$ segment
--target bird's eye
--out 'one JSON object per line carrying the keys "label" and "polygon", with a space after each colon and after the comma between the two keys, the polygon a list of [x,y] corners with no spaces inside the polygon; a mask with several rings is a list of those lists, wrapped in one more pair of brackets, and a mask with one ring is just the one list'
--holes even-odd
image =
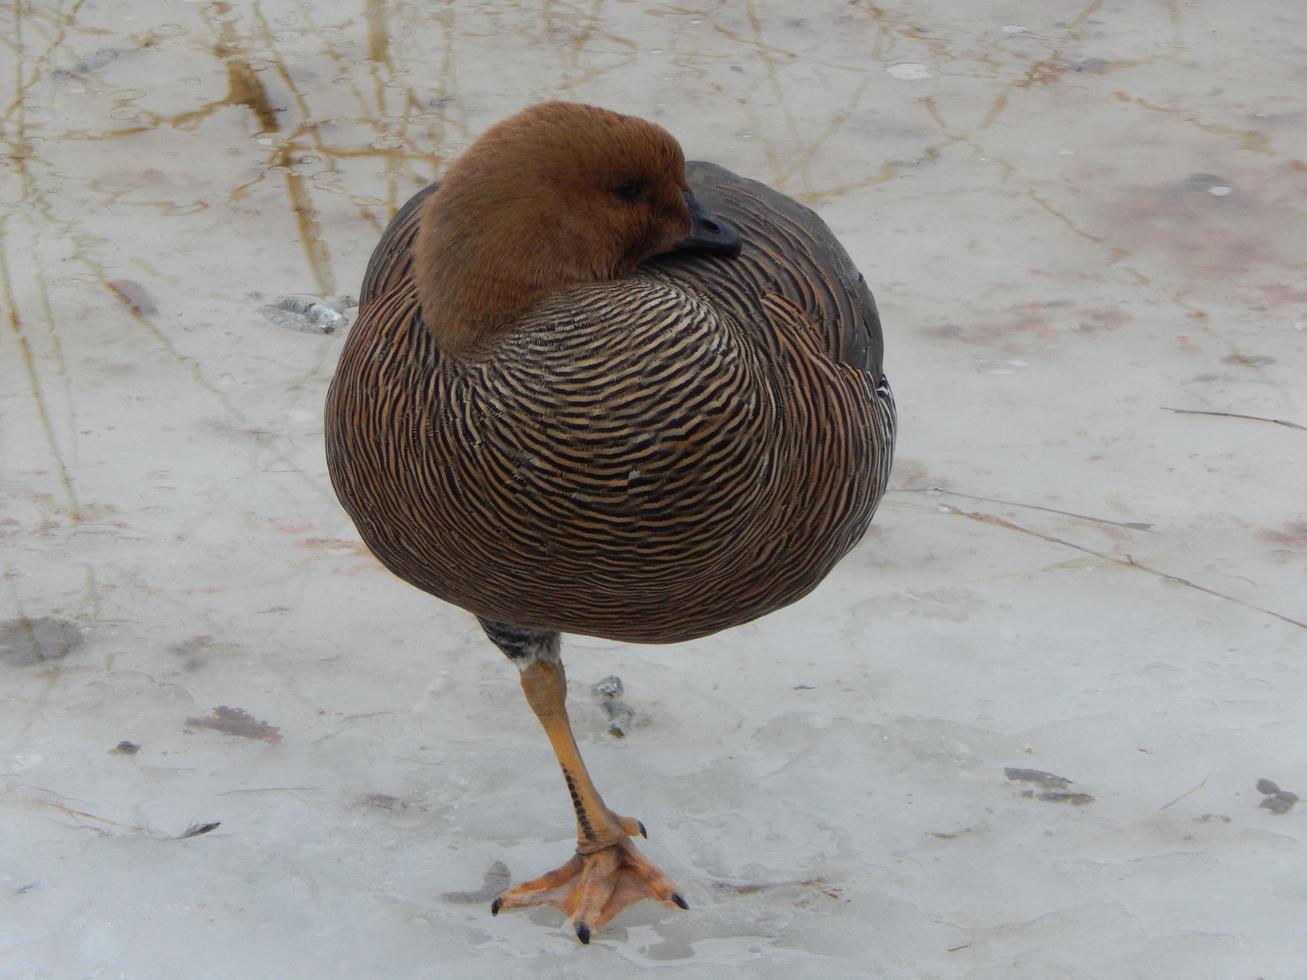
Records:
{"label": "bird's eye", "polygon": [[629,180],[620,184],[614,188],[614,193],[620,198],[626,201],[634,201],[638,199],[643,190],[643,183],[638,180]]}

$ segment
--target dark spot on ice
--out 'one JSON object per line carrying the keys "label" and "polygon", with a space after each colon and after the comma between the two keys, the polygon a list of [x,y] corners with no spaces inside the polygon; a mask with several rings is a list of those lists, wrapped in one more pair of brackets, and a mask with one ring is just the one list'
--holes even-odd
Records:
{"label": "dark spot on ice", "polygon": [[427,810],[421,804],[383,793],[372,793],[359,796],[356,802],[359,806],[399,813],[412,810]]}
{"label": "dark spot on ice", "polygon": [[140,745],[127,740],[122,740],[109,752],[112,754],[127,755],[129,756],[134,755],[141,749]]}
{"label": "dark spot on ice", "polygon": [[484,874],[482,886],[474,891],[464,891],[446,892],[442,896],[446,901],[463,904],[478,904],[493,899],[507,888],[511,881],[511,876],[506,865],[496,860]]}
{"label": "dark spot on ice", "polygon": [[1009,780],[1016,781],[1032,782],[1048,788],[1064,789],[1070,785],[1073,780],[1047,772],[1034,769],[1006,767],[1005,774]]}
{"label": "dark spot on ice", "polygon": [[942,840],[954,840],[969,834],[973,832],[973,828],[967,827],[958,831],[952,832],[928,832],[932,837]]}
{"label": "dark spot on ice", "polygon": [[366,794],[360,798],[360,803],[366,806],[374,807],[379,809],[392,810],[402,806],[402,802],[396,797],[386,794],[381,794]]}
{"label": "dark spot on ice", "polygon": [[1284,524],[1278,529],[1265,529],[1258,532],[1259,537],[1273,544],[1291,549],[1307,551],[1307,522],[1301,521],[1294,521]]}
{"label": "dark spot on ice", "polygon": [[282,736],[278,728],[267,723],[256,719],[243,709],[226,706],[217,706],[209,716],[188,718],[186,723],[188,727],[209,729],[234,736],[264,741],[274,744],[282,742]]}
{"label": "dark spot on ice", "polygon": [[72,621],[50,617],[31,619],[20,617],[0,622],[0,662],[19,667],[43,664],[57,664],[82,647],[84,638],[81,628]]}
{"label": "dark spot on ice", "polygon": [[[643,947],[642,951],[649,959],[659,961],[669,961],[690,959],[696,955],[695,949],[682,937],[673,937]],[[756,956],[761,955],[761,946],[751,946],[748,951]]]}
{"label": "dark spot on ice", "polygon": [[718,879],[710,881],[713,888],[742,895],[750,895],[769,890],[795,887],[817,890],[833,898],[838,896],[838,889],[827,882],[821,877],[809,879],[768,882],[743,882]]}
{"label": "dark spot on ice", "polygon": [[1085,310],[1086,319],[1080,322],[1077,328],[1078,332],[1091,334],[1105,331],[1112,331],[1120,328],[1134,319],[1132,315],[1119,307],[1102,307]]}
{"label": "dark spot on ice", "polygon": [[1066,790],[1049,790],[1036,794],[1034,790],[1026,790],[1021,793],[1023,798],[1034,798],[1049,802],[1066,803],[1076,806],[1082,806],[1095,802],[1095,798],[1091,795],[1086,793],[1073,792]]}
{"label": "dark spot on ice", "polygon": [[1024,798],[1033,798],[1048,802],[1065,803],[1076,806],[1081,806],[1095,802],[1095,798],[1087,793],[1068,790],[1072,780],[1041,770],[1007,767],[1004,772],[1009,780],[1034,783],[1045,788],[1040,793],[1032,789],[1025,790],[1020,794]]}
{"label": "dark spot on ice", "polygon": [[920,332],[926,336],[941,339],[952,339],[957,338],[963,335],[963,329],[960,325],[949,323],[931,327],[922,328]]}
{"label": "dark spot on ice", "polygon": [[1240,366],[1253,367],[1261,367],[1271,365],[1276,363],[1276,358],[1265,355],[1256,355],[1232,354],[1222,359],[1223,363]]}
{"label": "dark spot on ice", "polygon": [[187,640],[172,644],[167,648],[169,653],[184,659],[187,671],[195,671],[200,669],[217,656],[239,652],[239,648],[237,644],[218,641],[207,635],[196,635]]}
{"label": "dark spot on ice", "polygon": [[211,822],[193,824],[175,839],[181,840],[188,839],[206,834],[221,826],[220,822],[215,821]]}
{"label": "dark spot on ice", "polygon": [[56,77],[68,77],[86,74],[94,72],[116,60],[122,52],[116,49],[108,48],[100,48],[92,55],[67,69],[56,69],[52,74]]}
{"label": "dark spot on ice", "polygon": [[158,309],[156,301],[148,289],[141,284],[129,279],[117,279],[107,281],[106,285],[133,314],[143,316],[156,313]]}
{"label": "dark spot on ice", "polygon": [[1260,807],[1267,809],[1274,814],[1279,815],[1289,812],[1298,801],[1296,794],[1286,792],[1282,792],[1267,797],[1261,802]]}
{"label": "dark spot on ice", "polygon": [[1274,814],[1279,815],[1289,812],[1300,799],[1295,793],[1280,788],[1275,782],[1264,778],[1257,781],[1256,788],[1266,797],[1260,804],[1261,808],[1267,809]]}
{"label": "dark spot on ice", "polygon": [[1074,72],[1087,72],[1097,74],[1105,73],[1111,67],[1111,62],[1102,58],[1086,58],[1069,63],[1071,68]]}

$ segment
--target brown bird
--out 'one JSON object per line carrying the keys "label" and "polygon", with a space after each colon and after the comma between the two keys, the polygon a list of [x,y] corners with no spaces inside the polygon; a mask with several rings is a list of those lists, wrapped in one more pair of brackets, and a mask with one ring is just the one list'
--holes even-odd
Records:
{"label": "brown bird", "polygon": [[400,579],[475,614],[492,642],[518,666],[523,690],[553,746],[575,809],[578,846],[567,864],[496,897],[491,911],[549,903],[561,907],[582,943],[625,906],[646,898],[688,908],[677,887],[628,841],[645,827],[608,809],[585,769],[568,721],[559,633],[581,633],[634,643],[689,640],[752,620],[808,594],[864,533],[887,483],[894,441],[895,405],[883,371],[880,320],[865,281],[822,220],[791,198],[709,163],[686,163],[677,140],[653,123],[576,103],[548,103],[529,108],[491,128],[451,165],[443,181],[420,192],[396,214],[369,260],[358,314],[325,405],[327,456],[334,488],[372,553]]}

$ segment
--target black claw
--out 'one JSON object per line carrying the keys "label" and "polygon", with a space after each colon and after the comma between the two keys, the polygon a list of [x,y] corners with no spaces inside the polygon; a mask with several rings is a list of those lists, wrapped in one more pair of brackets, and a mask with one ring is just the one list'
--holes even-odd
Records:
{"label": "black claw", "polygon": [[577,937],[582,944],[589,944],[591,935],[591,931],[588,925],[584,921],[576,924],[575,929]]}
{"label": "black claw", "polygon": [[645,826],[642,822],[637,820],[640,830],[641,836],[646,839],[648,838],[647,830]]}
{"label": "black claw", "polygon": [[685,899],[678,893],[674,893],[672,896],[672,901],[678,906],[684,910],[689,910],[689,906]]}
{"label": "black claw", "polygon": [[492,902],[490,908],[492,916],[497,916],[502,906],[502,897],[496,897]]}

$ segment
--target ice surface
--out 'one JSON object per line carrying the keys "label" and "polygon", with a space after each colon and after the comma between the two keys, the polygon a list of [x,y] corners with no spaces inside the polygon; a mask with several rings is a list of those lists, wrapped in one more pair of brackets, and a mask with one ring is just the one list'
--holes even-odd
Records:
{"label": "ice surface", "polygon": [[[1301,4],[938,3],[517,4],[77,2],[11,4],[3,16],[0,254],[0,977],[68,977],[847,978],[1011,979],[1307,978],[1307,809],[1290,801],[1307,788],[1307,299],[1307,86],[1302,85]],[[892,489],[869,536],[818,592],[779,614],[729,633],[665,649],[566,639],[577,738],[609,803],[648,825],[646,851],[680,885],[693,911],[637,906],[580,949],[551,909],[489,917],[488,893],[564,860],[573,834],[564,785],[509,666],[466,615],[399,584],[367,555],[329,488],[322,452],[321,402],[345,334],[282,328],[259,312],[285,296],[323,305],[356,288],[388,215],[491,122],[548,96],[594,101],[659,120],[688,150],[801,196],[828,220],[877,291],[903,429]],[[616,673],[633,721],[619,740],[591,686]]]}

